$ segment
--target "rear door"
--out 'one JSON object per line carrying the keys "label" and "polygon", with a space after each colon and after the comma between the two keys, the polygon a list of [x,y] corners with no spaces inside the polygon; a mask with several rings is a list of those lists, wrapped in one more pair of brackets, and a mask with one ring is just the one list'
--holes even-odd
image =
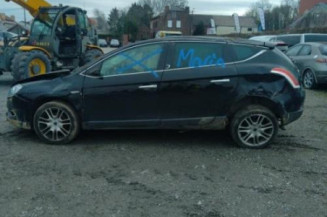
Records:
{"label": "rear door", "polygon": [[301,72],[303,72],[303,70],[311,65],[315,61],[312,55],[312,46],[310,45],[303,45],[297,56],[295,57],[296,61],[296,65],[297,65]]}
{"label": "rear door", "polygon": [[289,56],[293,63],[299,68],[302,66],[299,64],[300,60],[299,57],[299,53],[301,50],[303,46],[304,45],[300,44],[298,45],[297,45],[289,49],[286,54],[288,55],[286,56]]}
{"label": "rear door", "polygon": [[213,123],[214,117],[220,117],[224,119],[228,105],[233,95],[233,91],[237,83],[237,73],[233,64],[229,64],[229,61],[225,54],[229,53],[225,43],[182,42],[175,42],[170,44],[170,52],[167,61],[167,68],[164,72],[160,88],[160,113],[163,126],[172,127],[204,127]]}

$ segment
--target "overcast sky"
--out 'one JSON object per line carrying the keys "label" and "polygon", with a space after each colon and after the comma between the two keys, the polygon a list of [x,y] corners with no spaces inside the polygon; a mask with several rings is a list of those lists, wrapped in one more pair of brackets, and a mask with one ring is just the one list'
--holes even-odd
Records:
{"label": "overcast sky", "polygon": [[[191,12],[193,10],[195,14],[205,14],[228,15],[232,15],[233,13],[237,13],[240,15],[244,14],[251,5],[258,0],[193,0],[189,0],[189,4]],[[86,9],[91,17],[95,8],[96,8],[104,12],[106,15],[109,14],[110,10],[115,7],[120,8],[128,8],[132,3],[138,0],[115,0],[117,1],[109,0],[49,0],[47,1],[53,4],[53,5],[57,5],[61,3],[65,5],[77,6]],[[0,13],[5,13],[9,15],[15,15],[17,21],[24,20],[23,9],[15,3],[8,3],[3,0],[0,0]],[[271,0],[271,4],[279,5],[281,0]],[[28,16],[28,20],[32,17]]]}

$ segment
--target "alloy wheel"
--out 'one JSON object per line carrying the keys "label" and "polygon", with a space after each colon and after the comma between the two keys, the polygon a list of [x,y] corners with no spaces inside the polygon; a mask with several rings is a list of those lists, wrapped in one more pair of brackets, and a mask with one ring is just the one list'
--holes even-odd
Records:
{"label": "alloy wheel", "polygon": [[237,130],[238,135],[241,142],[251,147],[257,147],[261,146],[266,143],[273,137],[274,133],[274,125],[272,120],[267,116],[263,114],[252,114],[242,119],[244,120],[241,120]]}
{"label": "alloy wheel", "polygon": [[309,88],[309,89],[313,87],[314,85],[315,80],[313,79],[315,79],[313,73],[310,71],[306,71],[308,72],[305,72],[303,80],[303,84],[305,88]]}
{"label": "alloy wheel", "polygon": [[61,108],[52,107],[44,110],[37,120],[38,127],[40,132],[44,137],[50,141],[54,142],[61,141],[67,138],[71,134],[73,127],[73,120],[65,110]]}

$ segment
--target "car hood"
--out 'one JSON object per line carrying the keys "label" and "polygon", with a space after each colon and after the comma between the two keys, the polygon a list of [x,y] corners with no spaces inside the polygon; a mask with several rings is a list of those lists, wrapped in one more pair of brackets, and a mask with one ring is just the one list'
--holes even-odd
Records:
{"label": "car hood", "polygon": [[50,72],[46,74],[42,75],[38,75],[30,78],[28,78],[17,82],[13,85],[18,84],[27,83],[29,82],[43,80],[50,80],[61,76],[65,76],[70,74],[70,71],[68,70],[59,70],[61,71],[56,71]]}

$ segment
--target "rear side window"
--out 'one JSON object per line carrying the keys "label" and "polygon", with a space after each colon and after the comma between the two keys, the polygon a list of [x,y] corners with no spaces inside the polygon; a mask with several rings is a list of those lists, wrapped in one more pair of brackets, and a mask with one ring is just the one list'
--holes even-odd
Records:
{"label": "rear side window", "polygon": [[235,56],[235,61],[240,61],[245,60],[253,56],[262,50],[264,50],[261,48],[252,46],[240,45],[232,45],[232,48],[234,52]]}
{"label": "rear side window", "polygon": [[305,35],[305,42],[327,42],[327,34],[323,34],[325,35]]}
{"label": "rear side window", "polygon": [[321,54],[327,56],[327,45],[321,45],[319,48]]}
{"label": "rear side window", "polygon": [[223,57],[224,44],[214,43],[205,43],[187,42],[185,43],[176,43],[174,47],[174,57],[172,63],[172,68],[181,68],[196,67],[212,65],[224,65],[225,61]]}
{"label": "rear side window", "polygon": [[307,45],[303,46],[303,47],[298,55],[301,56],[306,56],[311,55],[312,49],[310,45]]}
{"label": "rear side window", "polygon": [[278,35],[277,40],[285,42],[289,47],[291,47],[299,43],[300,43],[301,39],[301,36],[299,35],[294,35],[296,36],[291,35],[289,36],[279,36]]}

